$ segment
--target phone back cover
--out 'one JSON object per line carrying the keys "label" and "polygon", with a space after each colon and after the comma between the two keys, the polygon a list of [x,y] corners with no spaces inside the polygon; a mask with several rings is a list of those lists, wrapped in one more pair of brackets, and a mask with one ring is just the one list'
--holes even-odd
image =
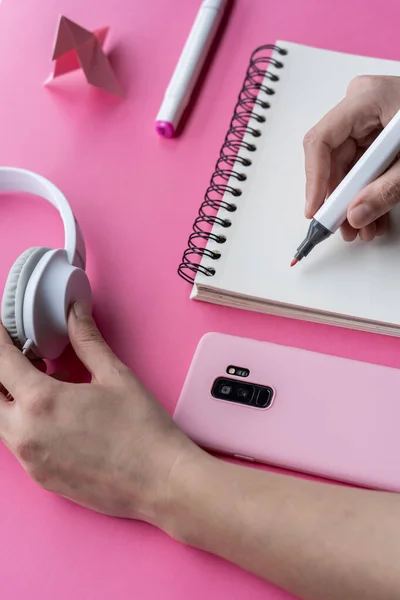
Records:
{"label": "phone back cover", "polygon": [[[400,370],[326,355],[289,347],[216,333],[204,335],[198,346],[174,414],[175,421],[196,442],[203,447],[231,455],[239,454],[264,463],[377,489],[400,491]],[[247,382],[268,385],[275,389],[275,397],[271,407],[263,410],[213,398],[210,391],[215,378],[227,375],[226,370],[229,365],[248,368],[250,372]]]}

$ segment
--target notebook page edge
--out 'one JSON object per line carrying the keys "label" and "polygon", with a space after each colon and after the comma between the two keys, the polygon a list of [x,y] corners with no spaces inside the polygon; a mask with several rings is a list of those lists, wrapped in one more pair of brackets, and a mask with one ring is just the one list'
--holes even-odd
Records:
{"label": "notebook page edge", "polygon": [[337,326],[362,331],[400,337],[400,326],[395,323],[370,321],[362,319],[348,317],[344,315],[317,311],[292,305],[286,305],[266,300],[229,294],[222,290],[219,291],[214,288],[207,288],[201,285],[195,285],[191,295],[191,299],[204,302],[210,302],[218,305],[236,309],[246,310],[274,316],[289,318],[332,326]]}

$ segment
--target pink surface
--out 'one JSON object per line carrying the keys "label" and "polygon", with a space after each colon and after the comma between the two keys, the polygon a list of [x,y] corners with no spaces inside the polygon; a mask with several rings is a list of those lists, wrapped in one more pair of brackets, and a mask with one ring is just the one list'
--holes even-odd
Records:
{"label": "pink surface", "polygon": [[[282,343],[394,366],[400,367],[400,340],[231,310],[189,301],[189,287],[175,275],[193,221],[212,172],[252,50],[262,43],[283,39],[334,49],[400,59],[398,36],[400,6],[397,0],[375,0],[297,1],[236,0],[223,40],[181,137],[170,140],[160,139],[154,131],[154,121],[170,76],[199,6],[199,0],[175,0],[173,16],[170,0],[137,1],[127,0],[44,0],[38,2],[3,1],[0,5],[0,132],[0,163],[33,169],[52,179],[67,194],[85,234],[97,317],[107,339],[171,412],[174,408],[193,353],[202,333],[213,330]],[[290,598],[286,594],[222,561],[180,545],[145,524],[119,521],[93,514],[39,489],[28,478],[3,446],[0,450],[0,593],[2,598],[54,600],[157,599],[196,600],[204,597],[224,599],[273,600]],[[81,72],[70,74],[47,89],[41,86],[49,72],[54,35],[60,13],[93,30],[109,24],[113,64],[128,98],[121,101],[87,85]],[[25,198],[17,202],[4,197],[1,206],[0,233],[2,242],[0,280],[4,282],[11,263],[26,248],[33,245],[61,245],[62,229],[55,212],[47,204]]]}

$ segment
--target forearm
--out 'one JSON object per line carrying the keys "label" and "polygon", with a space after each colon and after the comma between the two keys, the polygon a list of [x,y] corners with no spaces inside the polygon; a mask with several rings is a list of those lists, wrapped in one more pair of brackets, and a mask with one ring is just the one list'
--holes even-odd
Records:
{"label": "forearm", "polygon": [[164,528],[178,540],[220,556],[266,579],[306,600],[397,600],[400,596],[400,496],[390,494],[324,484],[233,465],[207,456],[202,464],[187,470],[177,489]]}

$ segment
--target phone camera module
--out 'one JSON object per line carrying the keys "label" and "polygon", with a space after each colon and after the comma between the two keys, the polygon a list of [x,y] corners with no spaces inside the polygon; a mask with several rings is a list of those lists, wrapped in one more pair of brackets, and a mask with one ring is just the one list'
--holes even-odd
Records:
{"label": "phone camera module", "polygon": [[272,403],[274,394],[273,389],[267,386],[249,383],[225,377],[219,377],[214,382],[211,391],[212,397],[234,403],[262,409],[268,408]]}

